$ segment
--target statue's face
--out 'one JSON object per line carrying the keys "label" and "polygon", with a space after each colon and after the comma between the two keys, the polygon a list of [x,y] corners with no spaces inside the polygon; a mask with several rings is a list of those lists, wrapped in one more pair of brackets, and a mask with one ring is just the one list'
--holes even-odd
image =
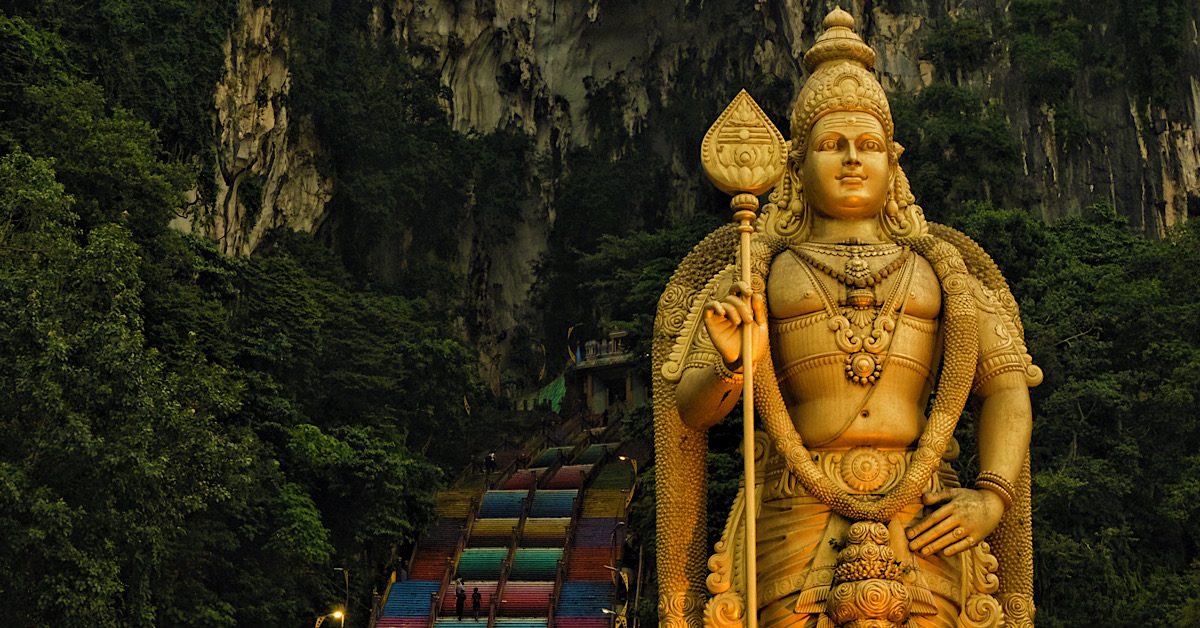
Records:
{"label": "statue's face", "polygon": [[859,219],[877,216],[885,206],[891,173],[882,123],[871,114],[851,111],[836,111],[819,118],[812,127],[802,172],[803,190],[809,206],[824,215],[836,219]]}

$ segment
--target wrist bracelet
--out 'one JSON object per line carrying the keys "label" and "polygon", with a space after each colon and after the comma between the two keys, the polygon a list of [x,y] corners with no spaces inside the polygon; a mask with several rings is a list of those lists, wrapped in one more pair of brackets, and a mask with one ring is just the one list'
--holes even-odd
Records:
{"label": "wrist bracelet", "polygon": [[743,374],[734,372],[727,367],[722,359],[718,357],[718,359],[714,365],[714,368],[719,379],[731,385],[740,385],[743,381]]}
{"label": "wrist bracelet", "polygon": [[975,484],[976,489],[988,490],[998,495],[1004,503],[1005,511],[1012,507],[1016,500],[1016,491],[1012,484],[1002,476],[997,473],[989,471],[982,471],[977,477]]}

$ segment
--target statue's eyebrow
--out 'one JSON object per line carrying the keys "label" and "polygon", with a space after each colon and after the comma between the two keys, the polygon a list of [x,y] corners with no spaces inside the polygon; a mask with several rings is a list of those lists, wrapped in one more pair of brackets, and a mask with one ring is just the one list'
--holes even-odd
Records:
{"label": "statue's eyebrow", "polygon": [[821,140],[827,139],[826,135],[831,135],[840,138],[845,138],[846,135],[834,129],[828,129],[812,136],[810,142],[810,146],[817,146]]}

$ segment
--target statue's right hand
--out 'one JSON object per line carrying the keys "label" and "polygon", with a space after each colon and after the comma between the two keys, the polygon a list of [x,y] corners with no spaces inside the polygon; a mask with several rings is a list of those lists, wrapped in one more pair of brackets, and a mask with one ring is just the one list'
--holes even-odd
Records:
{"label": "statue's right hand", "polygon": [[742,346],[742,329],[744,325],[754,324],[752,361],[757,362],[762,356],[767,345],[767,323],[766,302],[763,293],[752,294],[749,285],[744,282],[735,282],[731,288],[729,294],[719,300],[708,301],[705,306],[704,323],[715,348],[727,365],[737,370],[741,365],[740,361]]}

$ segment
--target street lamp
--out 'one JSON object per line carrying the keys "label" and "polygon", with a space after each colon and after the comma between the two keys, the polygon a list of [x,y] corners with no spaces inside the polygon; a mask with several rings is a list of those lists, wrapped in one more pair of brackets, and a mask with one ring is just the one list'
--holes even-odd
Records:
{"label": "street lamp", "polygon": [[345,624],[345,614],[340,610],[318,617],[315,624],[314,628],[319,628],[323,622],[327,617],[332,617],[340,620],[341,627],[344,628]]}
{"label": "street lamp", "polygon": [[336,567],[332,570],[343,572],[345,585],[344,592],[344,603],[343,608],[345,612],[338,615],[338,618],[342,620],[340,621],[344,627],[346,621],[345,614],[348,614],[349,600],[349,573],[347,568]]}
{"label": "street lamp", "polygon": [[619,455],[618,458],[619,460],[628,462],[632,465],[635,477],[637,476],[638,465],[637,460],[631,458],[624,455]]}

